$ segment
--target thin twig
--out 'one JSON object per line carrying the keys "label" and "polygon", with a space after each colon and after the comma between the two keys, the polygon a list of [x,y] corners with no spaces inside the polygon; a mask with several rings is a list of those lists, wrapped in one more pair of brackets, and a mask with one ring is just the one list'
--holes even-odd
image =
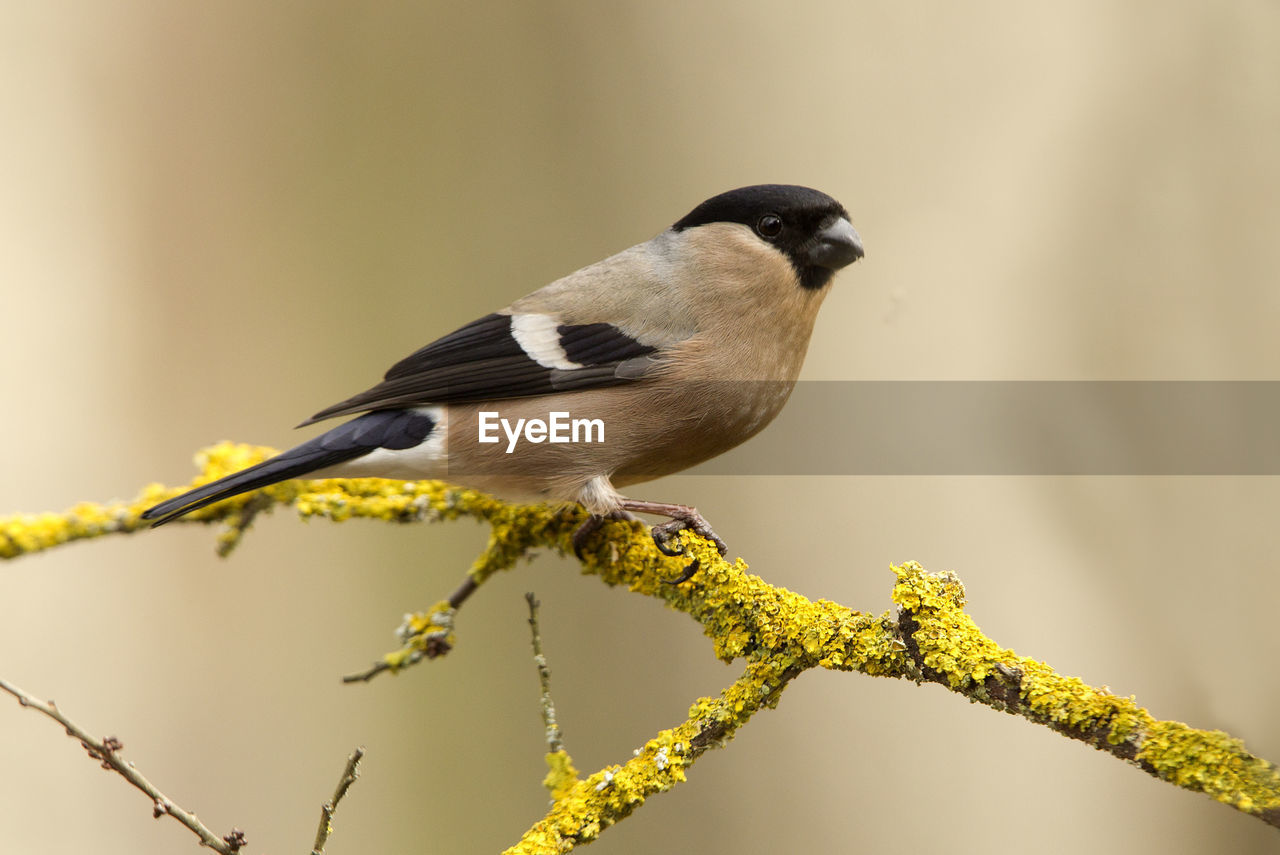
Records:
{"label": "thin twig", "polygon": [[359,775],[359,764],[364,754],[364,749],[358,746],[348,759],[343,774],[331,799],[322,806],[322,813],[311,855],[322,855],[329,836],[332,831],[332,820],[339,804]]}
{"label": "thin twig", "polygon": [[402,639],[410,644],[396,655],[395,663],[387,659],[377,662],[366,670],[342,676],[342,682],[346,684],[368,682],[384,671],[396,671],[416,664],[423,659],[433,659],[448,653],[452,648],[452,622],[457,610],[479,587],[479,582],[469,573],[445,602],[446,608],[435,608],[429,613],[430,621],[436,628],[430,631],[423,630],[420,635],[410,628],[407,622],[398,632]]}
{"label": "thin twig", "polygon": [[0,678],[0,688],[14,696],[22,706],[34,709],[63,725],[68,735],[78,740],[92,759],[100,761],[103,768],[115,771],[152,800],[154,817],[158,818],[166,814],[170,815],[199,837],[201,844],[225,855],[235,855],[246,844],[244,833],[236,828],[224,837],[219,837],[197,819],[196,815],[178,806],[129,763],[120,758],[119,754],[123,749],[123,744],[114,736],[99,741],[65,716],[52,701],[44,701]]}
{"label": "thin twig", "polygon": [[391,665],[384,661],[380,661],[363,671],[342,676],[342,682],[346,684],[371,681],[377,674],[391,669]]}
{"label": "thin twig", "polygon": [[459,608],[479,587],[479,583],[469,574],[454,592],[450,596],[448,600],[450,606],[455,609]]}
{"label": "thin twig", "polygon": [[537,616],[537,611],[540,605],[533,592],[527,592],[525,596],[529,607],[529,622],[531,629],[534,658],[538,671],[541,690],[541,706],[549,751],[555,753],[563,750],[563,739],[557,721],[550,685],[550,673],[546,658],[543,653]]}

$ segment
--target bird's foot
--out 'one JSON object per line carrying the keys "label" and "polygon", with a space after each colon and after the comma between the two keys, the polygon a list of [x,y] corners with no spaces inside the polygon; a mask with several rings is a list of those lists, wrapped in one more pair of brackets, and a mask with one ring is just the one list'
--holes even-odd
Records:
{"label": "bird's foot", "polygon": [[587,540],[593,535],[608,521],[632,520],[636,518],[624,510],[616,510],[606,514],[592,514],[576,529],[571,537],[571,542],[576,557],[581,561],[584,557],[584,550]]}
{"label": "bird's foot", "polygon": [[681,531],[692,531],[713,543],[722,557],[727,553],[727,545],[723,539],[719,537],[709,524],[695,508],[683,505],[627,500],[623,500],[622,506],[625,510],[670,517],[670,522],[654,526],[651,531],[656,547],[666,555],[675,556],[685,553],[683,547],[674,547],[670,544]]}

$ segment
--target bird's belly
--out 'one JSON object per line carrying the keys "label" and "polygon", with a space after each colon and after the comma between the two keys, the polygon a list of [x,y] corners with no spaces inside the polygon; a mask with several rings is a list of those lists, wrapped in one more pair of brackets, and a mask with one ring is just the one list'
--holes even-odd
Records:
{"label": "bird's belly", "polygon": [[766,427],[786,404],[794,385],[794,381],[743,381],[733,380],[691,384],[681,389],[660,421],[646,425],[647,453],[629,459],[614,470],[613,483],[618,486],[637,483],[681,471],[713,458],[746,441]]}
{"label": "bird's belly", "polygon": [[617,486],[639,483],[686,469],[735,447],[765,427],[784,406],[794,384],[790,381],[707,381],[676,384],[652,383],[627,389],[626,407],[618,407],[619,389],[584,390],[570,396],[520,399],[449,407],[448,470],[439,477],[509,498],[551,501],[573,501],[589,480],[604,476]]}

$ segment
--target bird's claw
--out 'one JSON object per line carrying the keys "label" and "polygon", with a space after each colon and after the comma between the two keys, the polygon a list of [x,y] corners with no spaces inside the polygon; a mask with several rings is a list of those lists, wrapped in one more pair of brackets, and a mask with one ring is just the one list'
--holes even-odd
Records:
{"label": "bird's claw", "polygon": [[636,519],[624,510],[616,510],[603,515],[592,514],[576,529],[571,537],[571,543],[576,557],[580,560],[584,560],[584,551],[587,540],[609,521],[628,521]]}
{"label": "bird's claw", "polygon": [[695,558],[687,565],[678,577],[671,579],[662,579],[662,583],[675,586],[690,580],[700,567],[700,560]]}
{"label": "bird's claw", "polygon": [[575,530],[571,537],[571,542],[575,556],[580,560],[584,560],[584,550],[587,540],[604,525],[605,517],[600,515],[592,514]]}
{"label": "bird's claw", "polygon": [[669,545],[678,532],[673,532],[667,531],[669,524],[666,524],[658,526],[654,526],[651,531],[655,546],[662,554],[672,557],[678,556],[684,554],[684,548],[678,545],[673,547]]}
{"label": "bird's claw", "polygon": [[716,533],[701,515],[694,511],[688,516],[675,517],[671,521],[653,527],[651,532],[655,545],[663,554],[674,557],[685,553],[683,546],[670,546],[671,541],[680,533],[687,530],[696,533],[714,544],[722,558],[727,552],[727,544]]}
{"label": "bird's claw", "polygon": [[[713,543],[722,558],[727,552],[727,545],[696,510],[690,507],[678,505],[659,505],[655,503],[631,502],[631,510],[672,516],[668,522],[651,527],[651,535],[657,549],[665,555],[673,557],[685,554],[686,550],[683,545],[674,542],[681,532],[690,531]],[[636,519],[624,507],[604,515],[591,515],[571,534],[571,542],[575,555],[582,561],[587,541],[609,520],[632,520]],[[685,569],[681,575],[668,583],[678,584],[689,579],[699,568],[699,562],[696,558]]]}

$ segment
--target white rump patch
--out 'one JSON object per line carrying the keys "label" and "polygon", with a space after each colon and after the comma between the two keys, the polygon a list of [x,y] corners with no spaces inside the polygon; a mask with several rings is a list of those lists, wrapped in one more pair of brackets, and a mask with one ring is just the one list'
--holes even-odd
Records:
{"label": "white rump patch", "polygon": [[557,329],[559,322],[554,316],[537,313],[511,314],[511,328],[512,336],[529,357],[541,366],[552,369],[570,370],[582,368],[581,364],[569,360],[565,350],[561,344]]}
{"label": "white rump patch", "polygon": [[306,476],[310,478],[325,477],[377,477],[407,480],[446,477],[448,472],[447,455],[447,413],[441,405],[413,408],[418,412],[431,418],[436,423],[432,430],[422,442],[415,446],[404,449],[377,448],[362,456]]}

